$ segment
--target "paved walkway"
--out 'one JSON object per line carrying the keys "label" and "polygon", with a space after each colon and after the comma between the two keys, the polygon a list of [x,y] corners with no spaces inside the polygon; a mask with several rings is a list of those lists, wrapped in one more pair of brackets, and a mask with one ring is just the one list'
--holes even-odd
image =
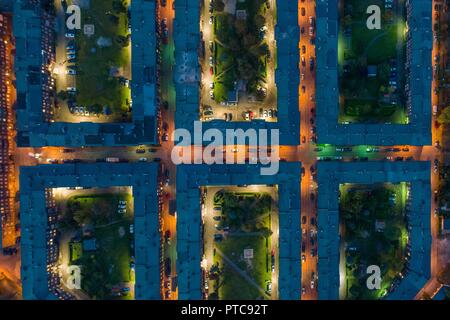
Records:
{"label": "paved walkway", "polygon": [[232,261],[222,252],[217,248],[216,249],[216,253],[218,253],[231,268],[242,277],[250,284],[260,291],[262,295],[270,299],[272,297],[266,293],[264,289],[259,286],[247,273],[242,270]]}

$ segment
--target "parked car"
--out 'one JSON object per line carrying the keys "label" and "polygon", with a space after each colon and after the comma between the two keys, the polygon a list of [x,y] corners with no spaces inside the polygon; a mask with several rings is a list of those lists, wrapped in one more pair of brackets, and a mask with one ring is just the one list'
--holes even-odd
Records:
{"label": "parked car", "polygon": [[165,272],[166,276],[170,276],[171,274],[171,260],[169,256],[167,259],[166,257],[165,264]]}

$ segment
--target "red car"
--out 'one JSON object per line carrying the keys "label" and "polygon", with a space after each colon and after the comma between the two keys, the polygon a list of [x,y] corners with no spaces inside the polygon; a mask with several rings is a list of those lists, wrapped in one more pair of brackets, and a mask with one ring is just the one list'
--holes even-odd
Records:
{"label": "red car", "polygon": [[213,67],[210,67],[210,74],[213,75],[214,74],[214,70]]}

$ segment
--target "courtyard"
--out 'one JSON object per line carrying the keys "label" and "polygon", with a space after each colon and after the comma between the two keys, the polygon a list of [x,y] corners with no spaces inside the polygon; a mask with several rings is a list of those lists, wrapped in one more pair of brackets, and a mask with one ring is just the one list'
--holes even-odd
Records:
{"label": "courtyard", "polygon": [[251,300],[262,299],[277,299],[277,275],[278,271],[277,258],[278,239],[274,236],[278,227],[277,209],[275,203],[274,193],[270,188],[257,186],[255,192],[239,191],[235,188],[208,187],[204,213],[205,236],[204,234],[205,248],[204,262],[207,266],[205,272],[205,284],[203,289],[208,293],[207,298],[212,299],[228,300],[233,299]]}
{"label": "courtyard", "polygon": [[61,190],[54,191],[57,208],[59,215],[58,228],[60,233],[59,240],[60,246],[59,263],[60,275],[65,284],[69,276],[68,266],[79,266],[81,270],[81,290],[65,288],[78,298],[103,300],[108,299],[134,299],[134,271],[135,266],[134,253],[133,197],[125,188],[112,188],[110,189]]}
{"label": "courtyard", "polygon": [[[405,0],[388,1],[382,0],[369,1],[351,0],[339,0],[339,25],[340,29],[338,41],[338,64],[340,96],[340,107],[339,122],[344,124],[355,123],[384,123],[407,124],[407,118],[405,88],[407,78],[405,69],[406,53],[406,34],[407,26]],[[366,13],[368,7],[375,5],[380,9],[380,28],[369,29],[367,25],[370,14]]]}
{"label": "courtyard", "polygon": [[[408,183],[393,184],[386,183],[372,185],[350,184],[340,184],[340,189],[341,251],[341,277],[344,271],[344,282],[341,286],[341,298],[361,300],[378,299],[390,292],[402,276],[402,272],[405,267],[407,252],[408,235],[406,217],[406,203],[408,196]],[[371,290],[367,288],[366,282],[368,275],[366,271],[367,267],[374,265],[381,269],[381,282],[380,289]]]}
{"label": "courtyard", "polygon": [[[58,29],[56,36],[56,61],[53,71],[56,82],[55,110],[54,117],[55,121],[74,122],[131,122],[131,115],[132,105],[130,84],[131,76],[131,29],[129,9],[130,0],[120,0],[72,1],[68,0],[64,2],[55,1],[56,16]],[[81,30],[69,30],[65,23],[68,16],[65,12],[66,7],[71,4],[78,4],[81,9]]]}
{"label": "courtyard", "polygon": [[227,1],[214,0],[206,1],[202,19],[204,46],[203,56],[202,93],[202,120],[222,119],[226,121],[250,121],[254,119],[263,119],[267,121],[276,121],[277,114],[276,91],[274,80],[276,53],[274,37],[274,26],[276,22],[276,14],[269,1],[263,0]]}

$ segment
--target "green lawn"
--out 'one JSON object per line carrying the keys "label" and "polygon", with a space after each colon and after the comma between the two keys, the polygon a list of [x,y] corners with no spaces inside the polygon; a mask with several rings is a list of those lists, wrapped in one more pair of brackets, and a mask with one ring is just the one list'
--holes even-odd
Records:
{"label": "green lawn", "polygon": [[[241,236],[237,237],[230,237],[220,243],[216,244],[218,248],[242,270],[246,272],[251,278],[263,288],[266,289],[266,280],[271,280],[270,250],[268,251],[270,240],[268,238],[268,247],[266,247],[266,238],[259,236]],[[219,289],[219,298],[225,300],[231,299],[244,300],[254,300],[262,296],[259,290],[250,284],[230,267],[216,253],[216,258],[220,265],[224,267],[223,284]],[[250,265],[242,259],[243,249],[252,248],[254,256]]]}
{"label": "green lawn", "polygon": [[[122,1],[116,0],[96,0],[90,2],[90,7],[86,10],[82,9],[82,24],[93,24],[95,28],[95,35],[90,37],[84,35],[82,31],[77,33],[76,39],[77,55],[77,73],[76,77],[77,91],[77,104],[87,107],[97,105],[108,108],[111,113],[111,119],[115,121],[124,120],[129,120],[130,116],[129,107],[131,92],[129,88],[120,83],[118,76],[127,74],[131,63],[127,10],[130,0],[124,0],[125,7],[116,6]],[[110,42],[110,45],[102,46],[98,44],[99,38]],[[119,70],[117,74],[111,73],[112,68]]]}
{"label": "green lawn", "polygon": [[[268,235],[262,230],[269,230],[271,227],[270,223],[271,199],[268,194],[245,192],[241,193],[219,192],[215,199],[214,206],[222,206],[222,211],[223,219],[220,226],[230,226],[230,232],[222,242],[215,242],[215,246],[227,257],[258,284],[261,288],[266,289],[267,281],[271,279],[271,236],[265,237]],[[222,274],[217,282],[219,286],[218,297],[223,300],[234,299],[251,300],[258,299],[265,296],[260,291],[235,270],[217,253],[215,255],[215,262],[220,266]],[[247,261],[243,258],[244,249],[253,249],[254,258]]]}
{"label": "green lawn", "polygon": [[363,122],[367,120],[378,122],[383,122],[389,120],[389,122],[394,123],[405,124],[405,122],[407,117],[405,108],[400,108],[396,105],[382,103],[378,103],[374,100],[368,99],[345,99],[344,114],[340,118],[340,122]]}
{"label": "green lawn", "polygon": [[[406,56],[405,33],[406,19],[404,15],[400,17],[395,11],[384,9],[384,0],[375,0],[371,2],[356,0],[341,0],[339,44],[338,43],[339,77],[341,98],[339,122],[366,122],[407,124],[407,118],[403,88],[405,81],[403,66]],[[381,8],[381,29],[369,30],[366,25],[367,16],[366,11],[367,7],[372,4],[377,5]],[[397,75],[397,89],[389,84],[391,73],[391,62],[397,60]],[[375,66],[377,71],[375,76],[368,77],[368,66]]]}
{"label": "green lawn", "polygon": [[79,241],[73,241],[69,243],[70,257],[70,261],[75,261],[79,260],[82,256],[82,243]]}
{"label": "green lawn", "polygon": [[[400,184],[366,185],[340,185],[341,196],[340,203],[340,217],[343,230],[342,240],[347,247],[345,256],[346,270],[346,286],[345,299],[378,299],[384,294],[403,269],[405,253],[408,236],[405,212],[407,196],[407,183]],[[382,274],[381,290],[369,290],[366,286],[367,275],[366,268],[370,265],[376,265],[380,267]],[[379,226],[384,223],[384,227],[376,228],[376,220]]]}
{"label": "green lawn", "polygon": [[[67,206],[68,210],[65,212],[61,221],[63,228],[67,227],[68,228],[77,226],[85,223],[98,225],[105,224],[115,221],[124,217],[127,218],[132,218],[132,196],[128,194],[95,194],[88,196],[76,196],[72,197],[67,200]],[[127,200],[127,208],[125,216],[122,215],[117,212],[117,207],[120,200]]]}
{"label": "green lawn", "polygon": [[[234,86],[235,74],[235,70],[233,67],[233,60],[232,53],[228,50],[227,50],[221,45],[215,42],[214,49],[214,58],[217,63],[215,64],[214,91],[214,96],[216,101],[226,101],[229,91],[233,90]],[[218,16],[219,21],[221,16]]]}
{"label": "green lawn", "polygon": [[[90,225],[91,234],[85,234],[69,243],[70,263],[80,265],[82,269],[82,288],[91,298],[100,300],[118,298],[112,295],[112,289],[127,286],[134,286],[134,276],[131,269],[132,256],[134,256],[132,244],[134,237],[130,232],[130,225],[133,224],[132,199],[131,194],[99,194],[87,196],[75,196],[67,200],[67,209],[63,216],[64,221],[72,219],[71,223],[66,221],[66,228],[81,232],[81,225]],[[83,240],[95,238],[97,250],[93,251],[83,251]],[[120,200],[127,200],[127,210],[125,214],[118,212],[118,205]],[[131,293],[121,295],[120,299],[132,299]]]}

